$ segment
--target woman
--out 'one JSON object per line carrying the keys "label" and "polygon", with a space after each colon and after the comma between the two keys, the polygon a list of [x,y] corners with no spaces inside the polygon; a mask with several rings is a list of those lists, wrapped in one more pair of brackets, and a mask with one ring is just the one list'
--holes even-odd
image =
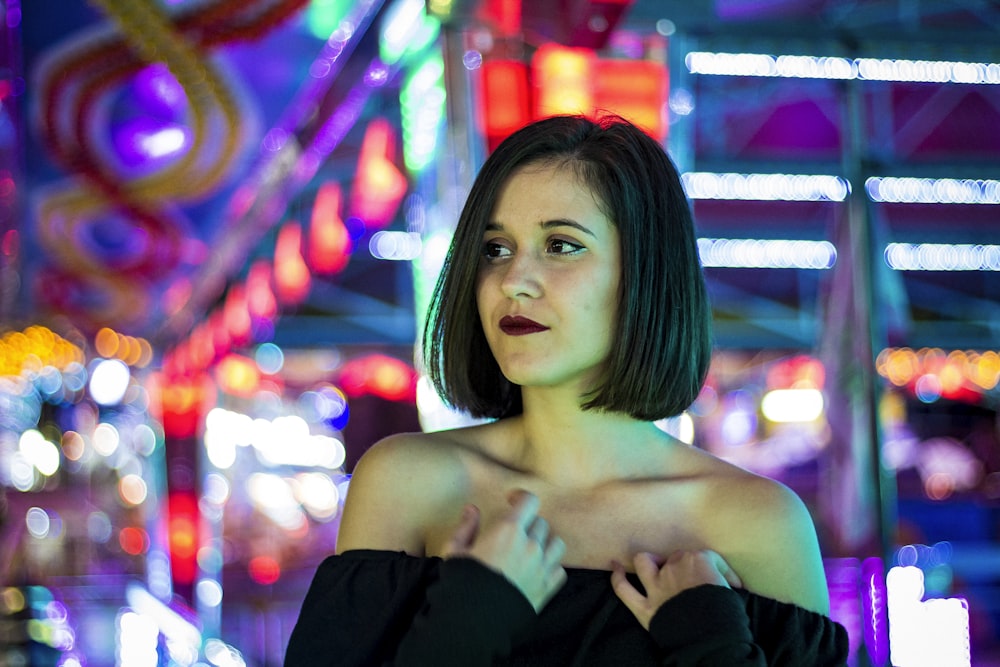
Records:
{"label": "woman", "polygon": [[675,440],[652,423],[680,413],[695,399],[706,376],[710,355],[710,315],[691,216],[676,170],[657,142],[619,118],[554,117],[537,122],[513,134],[490,156],[472,187],[434,296],[423,345],[429,376],[450,405],[492,421],[446,432],[394,435],[369,450],[354,471],[338,538],[337,554],[321,564],[290,642],[285,665],[687,665],[844,664],[847,651],[846,632],[826,616],[829,602],[814,526],[800,499],[786,488]]}

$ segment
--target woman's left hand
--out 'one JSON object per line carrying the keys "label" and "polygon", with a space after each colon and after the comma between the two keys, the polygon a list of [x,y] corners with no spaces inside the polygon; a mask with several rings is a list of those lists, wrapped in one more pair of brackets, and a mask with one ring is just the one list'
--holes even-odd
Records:
{"label": "woman's left hand", "polygon": [[664,561],[649,553],[641,552],[635,555],[633,562],[636,574],[647,592],[644,596],[626,578],[624,566],[615,560],[612,564],[612,587],[616,594],[633,613],[645,629],[649,629],[650,621],[661,605],[684,590],[704,584],[720,585],[729,588],[742,587],[741,579],[718,553],[710,550],[693,551],[675,551]]}

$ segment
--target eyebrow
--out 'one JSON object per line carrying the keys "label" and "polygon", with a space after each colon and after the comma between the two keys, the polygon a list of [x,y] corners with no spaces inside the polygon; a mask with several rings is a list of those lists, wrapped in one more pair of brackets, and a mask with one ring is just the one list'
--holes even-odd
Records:
{"label": "eyebrow", "polygon": [[[597,238],[593,231],[581,224],[571,219],[558,218],[542,221],[540,224],[541,228],[545,230],[562,227],[570,227],[578,230],[592,237]],[[486,231],[504,231],[504,226],[498,222],[489,222],[486,227]]]}

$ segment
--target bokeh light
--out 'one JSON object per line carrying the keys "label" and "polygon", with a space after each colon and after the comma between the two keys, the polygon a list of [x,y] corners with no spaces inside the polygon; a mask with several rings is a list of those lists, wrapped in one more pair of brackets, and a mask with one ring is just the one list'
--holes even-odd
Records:
{"label": "bokeh light", "polygon": [[128,366],[119,359],[102,359],[95,364],[91,372],[90,391],[92,397],[97,404],[108,406],[115,405],[121,402],[128,388],[130,380],[130,372]]}

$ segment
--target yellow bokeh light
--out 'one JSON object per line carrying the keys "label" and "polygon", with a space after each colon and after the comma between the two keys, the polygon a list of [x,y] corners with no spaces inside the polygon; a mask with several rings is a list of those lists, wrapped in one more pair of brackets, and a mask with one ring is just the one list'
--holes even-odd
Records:
{"label": "yellow bokeh light", "polygon": [[19,613],[25,608],[26,602],[25,596],[20,589],[12,587],[4,589],[0,596],[0,604],[2,604],[2,609],[6,615],[13,615]]}
{"label": "yellow bokeh light", "polygon": [[964,380],[963,368],[957,363],[949,360],[941,369],[938,375],[941,386],[942,392],[947,393],[953,393],[962,387]]}
{"label": "yellow bokeh light", "polygon": [[973,369],[973,378],[975,383],[986,390],[991,390],[995,388],[1000,380],[1000,355],[993,351],[989,351],[984,353],[977,359]]}
{"label": "yellow bokeh light", "polygon": [[119,349],[119,336],[115,331],[106,327],[99,330],[95,336],[94,342],[97,353],[104,358],[111,358],[115,357]]}
{"label": "yellow bokeh light", "polygon": [[994,390],[1000,383],[1000,353],[991,350],[983,352],[959,350],[945,351],[939,348],[924,348],[916,352],[906,347],[882,349],[876,360],[876,372],[896,386],[905,386],[923,376],[934,376],[940,384],[941,391],[952,394],[964,387],[986,391]]}
{"label": "yellow bokeh light", "polygon": [[72,362],[84,363],[84,351],[71,342],[48,329],[38,325],[31,325],[23,331],[8,331],[0,339],[0,376],[20,376],[23,371],[39,372],[48,365],[63,371]]}

